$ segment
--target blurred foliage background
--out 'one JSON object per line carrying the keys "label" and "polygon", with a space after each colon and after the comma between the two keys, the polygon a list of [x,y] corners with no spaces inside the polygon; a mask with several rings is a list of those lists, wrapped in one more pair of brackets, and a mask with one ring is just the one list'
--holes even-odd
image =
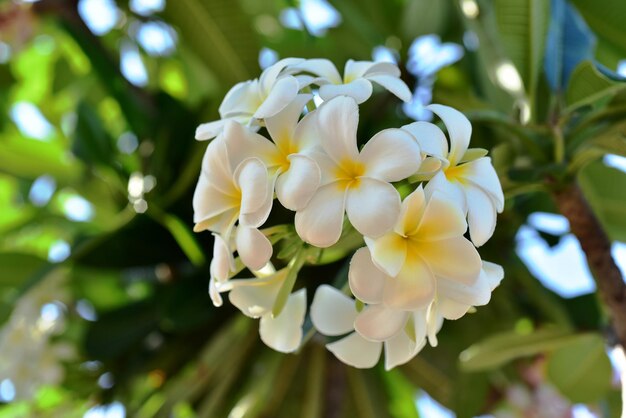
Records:
{"label": "blurred foliage background", "polygon": [[[619,374],[624,355],[611,349],[616,341],[577,242],[551,198],[553,189],[577,181],[611,239],[617,262],[624,264],[626,235],[626,82],[626,3],[622,0],[333,0],[46,0],[34,1],[4,0],[0,10],[0,417],[428,417],[619,417],[621,412]],[[480,250],[484,259],[504,265],[505,278],[489,305],[443,327],[437,348],[425,348],[414,361],[387,374],[380,368],[364,371],[344,367],[325,350],[323,337],[316,335],[294,356],[273,352],[260,342],[254,322],[240,316],[233,307],[213,308],[207,290],[212,239],[209,233],[193,235],[191,199],[205,145],[193,139],[197,124],[215,119],[223,95],[234,83],[259,76],[261,67],[287,56],[330,58],[341,68],[347,59],[396,61],[415,93],[413,105],[404,107],[388,94],[380,93],[362,106],[360,132],[365,139],[378,130],[430,117],[422,107],[433,100],[463,110],[474,123],[473,146],[489,149],[508,198],[494,238]],[[305,270],[311,288],[346,277],[346,261]],[[273,223],[289,217],[280,213]]]}

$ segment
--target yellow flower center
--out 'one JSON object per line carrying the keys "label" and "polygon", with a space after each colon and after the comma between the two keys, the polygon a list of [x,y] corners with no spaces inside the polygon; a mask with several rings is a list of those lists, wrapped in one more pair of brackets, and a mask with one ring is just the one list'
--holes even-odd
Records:
{"label": "yellow flower center", "polygon": [[360,183],[360,178],[365,172],[365,166],[361,163],[357,161],[346,159],[339,164],[336,169],[335,176],[340,182],[340,187],[354,188],[359,187]]}
{"label": "yellow flower center", "polygon": [[444,174],[449,181],[453,181],[455,180],[460,183],[465,183],[465,177],[467,168],[467,164],[460,164],[462,165],[450,166],[444,170]]}
{"label": "yellow flower center", "polygon": [[294,154],[300,152],[295,142],[288,135],[283,135],[280,140],[276,142],[277,153],[274,158],[274,163],[283,173],[289,170],[290,164],[289,155]]}

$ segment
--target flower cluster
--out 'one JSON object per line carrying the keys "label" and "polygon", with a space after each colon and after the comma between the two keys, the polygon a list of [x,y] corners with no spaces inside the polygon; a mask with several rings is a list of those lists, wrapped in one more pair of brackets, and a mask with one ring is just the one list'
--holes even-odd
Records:
{"label": "flower cluster", "polygon": [[[213,139],[207,147],[193,201],[195,232],[210,230],[215,237],[209,291],[215,306],[221,306],[223,292],[247,316],[260,319],[259,335],[268,346],[283,352],[296,351],[303,341],[302,327],[307,309],[306,288],[296,289],[296,280],[303,266],[352,255],[347,282],[342,290],[325,284],[318,287],[309,311],[312,323],[320,333],[334,337],[344,336],[326,346],[343,362],[362,369],[376,365],[384,345],[387,369],[411,360],[427,342],[436,346],[436,335],[445,319],[458,319],[474,306],[486,304],[504,274],[500,266],[482,260],[476,249],[491,237],[504,202],[501,186],[485,149],[469,148],[471,125],[462,113],[441,104],[428,107],[444,124],[449,137],[434,123],[420,122],[378,132],[359,149],[357,138],[360,105],[371,97],[374,83],[407,102],[412,97],[395,64],[348,60],[342,77],[330,60],[287,58],[264,70],[259,79],[239,83],[227,93],[219,109],[221,119],[198,126],[197,140]],[[295,213],[293,225],[274,225],[261,229],[268,220],[275,200],[283,207]],[[254,277],[233,279],[246,268]],[[285,266],[276,271],[273,262],[283,260]],[[278,243],[283,244],[278,255],[273,254]]]}

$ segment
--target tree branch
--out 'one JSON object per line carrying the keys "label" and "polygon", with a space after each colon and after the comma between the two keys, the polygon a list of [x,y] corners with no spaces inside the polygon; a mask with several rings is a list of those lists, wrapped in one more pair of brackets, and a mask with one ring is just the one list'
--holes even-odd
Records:
{"label": "tree branch", "polygon": [[626,347],[626,285],[620,271],[611,255],[611,243],[605,232],[582,193],[581,188],[575,183],[553,193],[560,212],[569,220],[571,230],[578,239],[586,256],[589,267],[593,275],[601,297],[611,314],[613,327],[618,341],[622,347]]}

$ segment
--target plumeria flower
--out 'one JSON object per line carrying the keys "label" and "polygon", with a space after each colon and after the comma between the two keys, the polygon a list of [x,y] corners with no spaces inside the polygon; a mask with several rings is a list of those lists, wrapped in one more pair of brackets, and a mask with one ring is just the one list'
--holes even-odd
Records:
{"label": "plumeria flower", "polygon": [[398,333],[394,337],[384,341],[374,341],[366,339],[359,333],[354,331],[354,324],[359,314],[356,308],[355,301],[330,285],[320,285],[317,290],[312,303],[310,315],[315,328],[323,334],[329,336],[346,336],[325,346],[339,359],[346,364],[359,368],[371,368],[377,364],[384,345],[385,353],[385,369],[389,370],[410,360],[423,348],[426,342],[426,328],[423,316],[417,316],[413,322],[410,336],[405,332]]}
{"label": "plumeria flower", "polygon": [[375,237],[382,235],[394,225],[400,210],[400,197],[397,190],[389,183],[402,180],[419,170],[421,157],[419,146],[411,135],[401,129],[386,129],[375,135],[359,152],[357,145],[358,106],[353,98],[341,96],[324,103],[317,111],[320,134],[319,139],[323,152],[313,154],[321,170],[322,183],[305,208],[296,213],[295,224],[299,236],[305,241],[319,247],[327,247],[336,243],[341,235],[344,212],[347,212],[348,218],[357,231],[366,236]]}
{"label": "plumeria flower", "polygon": [[304,61],[298,58],[286,58],[265,69],[259,79],[250,80],[236,84],[226,95],[219,108],[220,120],[206,123],[199,126],[196,131],[196,139],[201,140],[212,139],[220,133],[229,119],[243,124],[249,124],[258,127],[257,120],[273,116],[286,107],[296,96],[301,87],[298,81],[289,71],[285,71],[286,67],[295,65]]}
{"label": "plumeria flower", "polygon": [[306,103],[313,97],[307,94],[300,94],[290,104],[277,114],[265,120],[266,126],[273,142],[251,131],[240,125],[231,129],[233,133],[229,138],[229,152],[242,158],[259,158],[267,167],[270,175],[275,179],[275,190],[278,199],[283,206],[291,210],[298,210],[303,208],[317,189],[321,179],[320,170],[315,160],[311,158],[310,154],[318,145],[320,135],[318,129],[317,112],[313,111],[299,121],[299,117]]}
{"label": "plumeria flower", "polygon": [[[211,265],[211,275],[214,280],[223,281],[227,280],[229,271],[234,270],[234,261],[231,253],[236,249],[241,259],[246,266],[254,270],[262,268],[272,255],[272,246],[268,239],[258,229],[266,220],[271,210],[273,184],[266,167],[259,158],[247,158],[235,149],[229,149],[229,143],[239,136],[243,127],[235,122],[229,122],[221,135],[208,145],[203,161],[201,174],[193,199],[195,232],[209,230],[217,233],[214,245],[214,255]],[[214,282],[210,287],[210,293],[213,297],[213,301],[219,306],[221,302],[212,288]],[[237,221],[240,225],[235,229]]]}
{"label": "plumeria flower", "polygon": [[307,82],[319,85],[319,95],[324,100],[329,100],[335,97],[343,95],[354,98],[358,104],[365,102],[371,96],[373,89],[372,82],[378,84],[406,102],[411,101],[411,92],[404,82],[400,79],[400,70],[395,64],[384,62],[360,61],[347,60],[342,78],[332,61],[325,59],[310,59],[298,64],[294,65],[293,68],[314,74],[318,77]]}
{"label": "plumeria flower", "polygon": [[[411,310],[427,307],[435,297],[438,278],[443,278],[466,285],[473,285],[478,279],[481,267],[481,259],[475,248],[463,235],[467,228],[463,213],[458,207],[457,203],[439,192],[427,197],[421,185],[416,190],[404,199],[399,217],[393,230],[378,238],[365,237],[365,241],[370,251],[373,263],[383,272],[393,279],[384,281],[384,288],[377,294],[382,296],[381,302],[386,306],[398,309]],[[362,280],[380,283],[374,276],[365,280],[368,270],[360,274]],[[377,275],[377,271],[369,271],[370,275]]]}
{"label": "plumeria flower", "polygon": [[237,279],[218,284],[217,291],[222,292],[229,292],[229,300],[234,305],[244,314],[252,318],[260,318],[259,331],[262,341],[271,348],[284,353],[293,352],[299,348],[302,338],[302,326],[306,310],[306,289],[301,289],[289,295],[286,303],[280,314],[274,318],[272,314],[272,308],[290,269],[286,268],[264,277],[249,279]]}
{"label": "plumeria flower", "polygon": [[496,221],[496,214],[502,212],[504,205],[504,195],[497,175],[492,165],[490,157],[485,157],[486,151],[481,149],[468,149],[472,128],[468,119],[460,112],[452,108],[438,104],[426,107],[440,117],[446,126],[450,141],[449,147],[444,135],[436,133],[427,123],[420,122],[415,123],[402,127],[415,137],[423,150],[433,156],[441,159],[442,163],[441,170],[430,179],[427,188],[441,190],[456,200],[460,206],[467,212],[470,234],[473,243],[477,246],[483,245],[492,235],[495,229]]}

